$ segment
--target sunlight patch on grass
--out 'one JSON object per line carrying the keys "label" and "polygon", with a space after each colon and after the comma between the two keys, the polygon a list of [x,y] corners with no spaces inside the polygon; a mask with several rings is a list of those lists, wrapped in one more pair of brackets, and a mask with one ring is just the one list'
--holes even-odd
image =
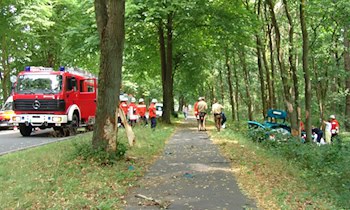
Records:
{"label": "sunlight patch on grass", "polygon": [[[145,172],[149,166],[162,151],[166,141],[174,131],[174,127],[159,124],[155,132],[148,127],[135,127],[134,130],[136,137],[136,144],[133,148],[129,148],[125,158],[112,165],[102,166],[91,160],[84,160],[80,158],[72,158],[74,153],[74,146],[73,142],[91,142],[92,133],[81,134],[67,141],[60,142],[5,155],[0,157],[0,203],[2,209],[89,209],[93,208],[104,209],[119,209],[123,203],[123,198],[129,188],[135,186],[138,180]],[[118,136],[118,141],[127,144],[127,140],[123,129],[119,129]]]}
{"label": "sunlight patch on grass", "polygon": [[258,207],[262,209],[312,209],[317,208],[324,209],[328,209],[332,207],[328,200],[326,203],[322,198],[316,198],[312,196],[312,190],[306,183],[307,181],[300,178],[301,171],[292,165],[287,161],[282,160],[267,153],[257,144],[250,141],[244,136],[229,129],[226,129],[219,133],[214,131],[210,133],[211,138],[215,144],[219,145],[221,151],[232,163],[232,168],[235,169],[233,173],[236,178],[241,189],[250,197],[256,200]]}

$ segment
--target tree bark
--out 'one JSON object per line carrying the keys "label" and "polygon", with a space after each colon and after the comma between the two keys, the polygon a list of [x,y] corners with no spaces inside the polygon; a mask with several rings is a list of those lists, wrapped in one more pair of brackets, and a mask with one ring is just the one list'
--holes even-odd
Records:
{"label": "tree bark", "polygon": [[251,122],[253,119],[252,102],[250,91],[249,78],[249,73],[247,67],[247,65],[245,59],[245,54],[244,49],[241,49],[240,54],[240,59],[244,75],[245,93],[246,99],[245,99],[248,109],[248,118]]}
{"label": "tree bark", "polygon": [[103,0],[95,0],[95,10],[97,26],[100,40],[100,66],[99,77],[98,100],[98,104],[96,114],[96,122],[92,140],[93,147],[96,149],[102,147],[107,151],[111,152],[116,151],[117,145],[117,125],[116,116],[118,112],[119,95],[120,91],[123,57],[123,51],[125,35],[124,21],[125,7],[125,0],[111,0],[107,1]]}
{"label": "tree bark", "polygon": [[[263,68],[262,53],[262,47],[263,47],[259,32],[258,34],[257,32],[256,35],[256,50],[257,56],[258,68],[260,83],[261,100],[262,104],[262,114],[263,119],[265,118],[267,111],[267,99],[265,89],[264,72]],[[260,20],[261,6],[261,0],[259,0],[257,3],[257,19]]]}
{"label": "tree bark", "polygon": [[[349,73],[350,73],[350,51],[349,53],[350,47],[350,42],[348,32],[349,34],[349,28],[350,27],[346,26],[344,28],[344,54],[343,52],[344,60],[344,67],[346,72]],[[350,120],[349,122],[350,116],[350,94],[348,93],[346,97],[346,104],[345,115],[345,119],[347,119],[345,122],[345,130],[348,131],[350,130]],[[347,77],[346,82],[346,90],[350,91],[350,77]]]}
{"label": "tree bark", "polygon": [[274,50],[272,38],[272,26],[269,25],[268,28],[269,45],[270,55],[271,74],[271,100],[270,98],[271,103],[271,107],[273,108],[277,108],[277,101],[275,91],[275,71],[276,73],[275,65],[274,54]]}
{"label": "tree bark", "polygon": [[229,95],[230,101],[232,112],[232,118],[235,122],[236,118],[236,109],[235,111],[236,102],[234,96],[234,94],[232,82],[232,75],[230,62],[229,57],[228,51],[228,47],[226,47],[225,52],[225,63],[227,71],[227,78],[229,90]]}
{"label": "tree bark", "polygon": [[305,85],[305,113],[306,117],[305,122],[305,128],[307,137],[306,138],[306,142],[311,142],[312,138],[312,134],[311,129],[312,129],[311,120],[311,87],[310,72],[308,66],[308,50],[309,46],[308,41],[308,36],[306,24],[305,9],[305,0],[300,0],[300,19],[302,35],[303,45],[303,54],[302,56],[303,66]]}
{"label": "tree bark", "polygon": [[301,133],[300,128],[300,120],[301,120],[297,110],[299,110],[300,109],[299,104],[299,95],[298,82],[297,71],[295,61],[294,37],[294,26],[291,15],[290,16],[287,0],[283,0],[283,3],[285,8],[285,12],[288,20],[289,26],[289,56],[288,56],[290,67],[290,71],[292,74],[293,86],[292,90],[293,94],[291,98],[291,102],[294,102],[295,111],[293,113],[292,111],[291,121],[291,132],[293,136],[300,136]]}
{"label": "tree bark", "polygon": [[5,100],[8,98],[9,94],[8,88],[9,80],[10,69],[8,61],[8,57],[7,46],[6,37],[4,34],[2,38],[2,42],[1,51],[2,51],[1,55],[2,55],[1,59],[1,63],[3,68],[3,72],[0,71],[0,76],[2,89],[3,99]]}
{"label": "tree bark", "polygon": [[236,110],[235,108],[236,112],[236,119],[234,120],[240,121],[239,108],[239,102],[238,104],[239,98],[239,88],[238,90],[239,84],[239,79],[237,73],[237,66],[235,60],[235,54],[233,54],[233,63],[234,61],[233,66],[234,68],[233,69],[235,84],[235,95],[234,99],[235,97]]}
{"label": "tree bark", "polygon": [[223,77],[221,68],[219,68],[219,72],[220,86],[221,103],[223,106],[224,104],[225,91],[224,88]]}
{"label": "tree bark", "polygon": [[265,85],[264,76],[264,72],[262,64],[261,48],[262,46],[261,40],[258,34],[256,36],[256,41],[257,47],[256,45],[257,50],[257,54],[258,68],[260,83],[261,100],[263,109],[262,112],[263,120],[266,116],[267,107],[266,100]]}

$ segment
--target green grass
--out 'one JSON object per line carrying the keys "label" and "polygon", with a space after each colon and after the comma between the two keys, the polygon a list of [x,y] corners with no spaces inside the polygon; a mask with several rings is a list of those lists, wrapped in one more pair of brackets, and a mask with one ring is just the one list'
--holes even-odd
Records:
{"label": "green grass", "polygon": [[[123,197],[129,188],[135,185],[138,178],[144,174],[147,168],[160,153],[164,147],[166,141],[174,131],[175,126],[158,125],[157,130],[153,131],[148,127],[138,127],[134,129],[136,136],[136,145],[128,150],[124,158],[112,165],[107,165],[103,166],[97,162],[92,160],[85,160],[75,156],[76,150],[76,145],[89,143],[91,140],[92,133],[81,134],[68,141],[54,143],[40,147],[27,150],[6,155],[0,157],[0,209],[88,209],[92,208],[105,209],[120,209],[123,202]],[[119,141],[127,144],[124,129],[119,129]]]}
{"label": "green grass", "polygon": [[[220,146],[221,150],[232,162],[232,167],[240,186],[248,195],[256,200],[260,209],[347,209],[348,198],[341,198],[341,195],[348,197],[349,193],[337,195],[336,191],[341,189],[334,185],[333,179],[328,178],[323,174],[316,175],[316,167],[323,169],[325,166],[322,162],[313,164],[311,168],[303,167],[306,162],[296,163],[296,160],[291,160],[273,152],[271,147],[266,147],[261,143],[255,143],[246,136],[242,130],[236,129],[226,129],[219,133],[215,132],[211,132],[211,138]],[[306,148],[294,148],[300,150],[301,158],[306,157],[310,158],[310,154],[319,154],[325,152],[326,147],[317,147],[311,149],[312,145],[301,145]],[[279,149],[278,145],[274,145],[277,151]],[[327,180],[333,183],[326,183]],[[288,148],[279,148],[283,150]],[[348,163],[349,157],[346,158]]]}

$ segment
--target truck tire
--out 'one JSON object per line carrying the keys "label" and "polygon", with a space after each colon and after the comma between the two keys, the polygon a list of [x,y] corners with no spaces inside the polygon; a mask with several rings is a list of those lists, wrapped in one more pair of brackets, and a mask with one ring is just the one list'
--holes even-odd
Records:
{"label": "truck tire", "polygon": [[20,125],[19,128],[20,132],[22,136],[26,137],[30,136],[30,135],[32,131],[32,126]]}
{"label": "truck tire", "polygon": [[72,122],[71,120],[68,126],[68,135],[66,136],[75,135],[76,135],[78,127],[79,127],[79,118],[77,114],[75,112],[72,117]]}

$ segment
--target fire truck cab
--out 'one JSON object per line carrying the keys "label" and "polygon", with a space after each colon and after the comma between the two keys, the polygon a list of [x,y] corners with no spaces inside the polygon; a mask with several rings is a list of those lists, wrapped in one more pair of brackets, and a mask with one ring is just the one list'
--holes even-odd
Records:
{"label": "fire truck cab", "polygon": [[74,135],[79,127],[86,127],[91,129],[95,121],[96,104],[97,94],[97,84],[96,77],[89,73],[76,69],[60,67],[59,71],[54,71],[52,68],[27,66],[24,71],[18,74],[13,95],[13,107],[15,114],[12,118],[11,122],[18,127],[22,136],[29,136],[35,128],[45,129],[46,128],[52,128],[56,131],[61,133],[66,136],[70,135]]}

